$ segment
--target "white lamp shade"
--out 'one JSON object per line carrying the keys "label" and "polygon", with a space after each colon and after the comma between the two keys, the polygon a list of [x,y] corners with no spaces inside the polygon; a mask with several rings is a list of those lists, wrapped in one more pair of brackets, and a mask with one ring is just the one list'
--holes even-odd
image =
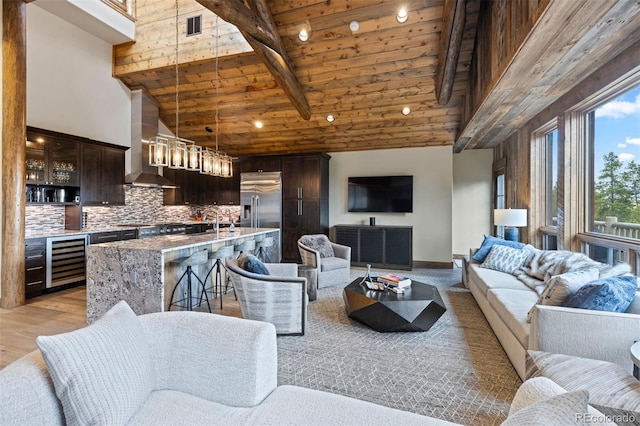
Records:
{"label": "white lamp shade", "polygon": [[494,209],[494,224],[500,226],[522,227],[527,225],[527,209]]}

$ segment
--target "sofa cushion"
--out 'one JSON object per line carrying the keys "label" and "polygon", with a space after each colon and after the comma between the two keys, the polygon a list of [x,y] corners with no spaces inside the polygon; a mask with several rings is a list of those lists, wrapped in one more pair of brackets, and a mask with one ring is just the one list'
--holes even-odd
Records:
{"label": "sofa cushion", "polygon": [[470,286],[474,286],[481,290],[484,295],[486,296],[488,290],[495,288],[506,288],[522,290],[527,288],[523,283],[518,280],[515,276],[490,269],[481,268],[479,264],[469,265],[469,282]]}
{"label": "sofa cushion", "polygon": [[72,332],[50,336],[39,336],[36,341],[42,353],[53,381],[56,394],[61,401],[67,424],[124,424],[139,408],[155,387],[155,373],[150,352],[143,329],[136,315],[125,302],[121,301],[112,308],[101,318],[89,326]]}
{"label": "sofa cushion", "polygon": [[588,399],[589,395],[587,391],[577,391],[562,394],[540,401],[518,411],[514,414],[509,416],[502,426],[518,426],[525,425],[529,426],[570,425],[584,424],[584,419],[579,419],[578,414],[588,414]]}
{"label": "sofa cushion", "polygon": [[606,278],[593,281],[585,285],[565,300],[564,306],[568,307],[615,312],[625,312],[631,303],[635,295],[637,288],[637,277],[629,275],[623,276]]}
{"label": "sofa cushion", "polygon": [[494,245],[480,267],[492,269],[510,274],[512,274],[523,265],[528,256],[528,252],[521,249],[518,249],[501,245]]}
{"label": "sofa cushion", "polygon": [[250,254],[243,254],[238,261],[238,266],[248,272],[256,274],[265,275],[269,275],[269,271],[263,262],[254,255]]}
{"label": "sofa cushion", "polygon": [[320,268],[321,272],[332,271],[332,270],[348,268],[350,266],[350,262],[348,260],[336,257],[332,257],[328,258],[322,258],[320,264]]}
{"label": "sofa cushion", "polygon": [[487,299],[490,305],[517,339],[524,348],[527,348],[530,329],[530,325],[527,321],[527,313],[536,302],[538,297],[536,293],[528,289],[517,290],[511,289],[492,289],[487,292]]}
{"label": "sofa cushion", "polygon": [[485,234],[483,242],[481,246],[475,253],[472,257],[475,261],[479,262],[483,262],[493,246],[496,245],[502,245],[519,249],[524,247],[525,244],[518,242],[506,240],[499,238],[493,237]]}
{"label": "sofa cushion", "polygon": [[332,257],[334,256],[333,246],[327,236],[323,234],[315,234],[313,235],[305,235],[300,238],[300,242],[304,245],[314,250],[318,251],[321,258]]}

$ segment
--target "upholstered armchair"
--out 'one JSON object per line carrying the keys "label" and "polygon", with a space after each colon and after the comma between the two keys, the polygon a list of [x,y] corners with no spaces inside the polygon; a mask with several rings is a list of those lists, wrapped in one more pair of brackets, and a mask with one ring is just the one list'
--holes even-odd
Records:
{"label": "upholstered armchair", "polygon": [[298,265],[294,263],[264,263],[270,275],[266,275],[250,272],[240,267],[238,259],[227,259],[227,269],[235,291],[241,310],[243,318],[272,323],[275,327],[278,335],[304,335],[306,324],[308,298],[306,288],[306,278],[298,277],[297,270]]}
{"label": "upholstered armchair", "polygon": [[314,235],[305,235],[300,238],[297,243],[303,264],[316,268],[318,277],[317,288],[341,284],[348,284],[350,280],[351,247],[337,244],[330,241],[326,235],[320,234]]}

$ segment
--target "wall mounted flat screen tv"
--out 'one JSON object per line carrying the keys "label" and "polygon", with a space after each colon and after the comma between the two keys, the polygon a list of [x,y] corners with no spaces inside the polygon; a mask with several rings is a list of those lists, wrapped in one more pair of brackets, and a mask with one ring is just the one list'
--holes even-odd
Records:
{"label": "wall mounted flat screen tv", "polygon": [[348,177],[348,212],[374,212],[407,213],[413,212],[413,176],[371,176],[367,177]]}

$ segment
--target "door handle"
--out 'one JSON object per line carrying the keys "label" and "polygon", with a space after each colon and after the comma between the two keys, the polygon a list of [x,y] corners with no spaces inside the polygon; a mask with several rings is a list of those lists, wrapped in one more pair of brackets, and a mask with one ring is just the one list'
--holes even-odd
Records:
{"label": "door handle", "polygon": [[260,196],[258,195],[256,195],[256,228],[260,228]]}

